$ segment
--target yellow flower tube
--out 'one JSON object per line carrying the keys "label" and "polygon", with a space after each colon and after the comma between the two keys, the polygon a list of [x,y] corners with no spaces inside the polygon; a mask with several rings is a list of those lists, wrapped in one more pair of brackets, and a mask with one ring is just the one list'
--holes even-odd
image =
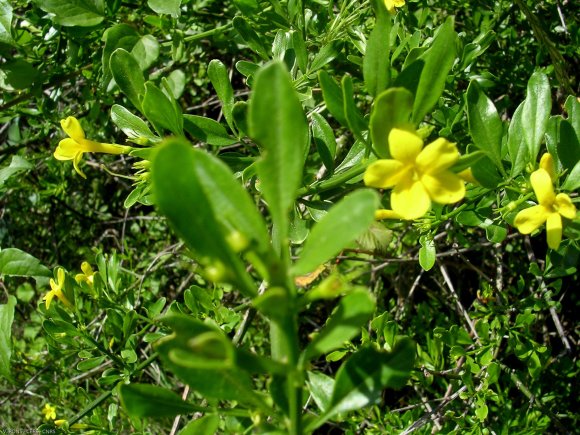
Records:
{"label": "yellow flower tube", "polygon": [[115,144],[102,143],[93,141],[86,139],[85,134],[78,120],[74,116],[70,116],[60,121],[62,128],[69,137],[60,141],[54,153],[54,157],[58,160],[73,160],[73,165],[76,172],[86,179],[86,175],[81,171],[78,165],[81,160],[85,152],[104,153],[117,155],[129,153],[133,148],[129,146],[123,146]]}
{"label": "yellow flower tube", "polygon": [[65,297],[63,290],[65,283],[65,273],[63,268],[59,268],[57,272],[57,283],[51,278],[49,282],[51,289],[44,297],[43,299],[46,305],[46,309],[49,309],[50,305],[52,301],[55,296],[69,308],[73,307],[69,300]]}
{"label": "yellow flower tube", "polygon": [[384,3],[389,13],[394,14],[395,12],[395,8],[399,8],[405,5],[405,0],[384,0]]}

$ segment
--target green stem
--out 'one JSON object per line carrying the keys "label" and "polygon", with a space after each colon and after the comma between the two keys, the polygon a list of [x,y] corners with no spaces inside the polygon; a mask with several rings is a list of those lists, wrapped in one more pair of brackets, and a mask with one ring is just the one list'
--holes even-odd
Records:
{"label": "green stem", "polygon": [[[193,35],[190,35],[183,38],[183,42],[190,42],[195,41],[209,37],[223,32],[232,28],[233,28],[233,22],[229,22],[229,23],[213,29]],[[162,42],[162,46],[168,46],[172,45],[173,41]]]}
{"label": "green stem", "polygon": [[316,182],[309,186],[298,190],[297,195],[300,197],[332,189],[344,185],[348,181],[363,173],[366,169],[370,162],[367,161],[354,166],[335,176],[327,180]]}

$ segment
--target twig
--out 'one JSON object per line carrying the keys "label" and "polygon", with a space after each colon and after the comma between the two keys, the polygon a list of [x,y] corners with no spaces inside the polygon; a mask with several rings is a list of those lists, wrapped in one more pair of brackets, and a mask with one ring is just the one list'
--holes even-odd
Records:
{"label": "twig", "polygon": [[[181,415],[177,415],[174,420],[170,435],[175,435],[179,426]],[[189,391],[189,385],[185,385],[184,391],[182,395],[182,400],[186,401]]]}

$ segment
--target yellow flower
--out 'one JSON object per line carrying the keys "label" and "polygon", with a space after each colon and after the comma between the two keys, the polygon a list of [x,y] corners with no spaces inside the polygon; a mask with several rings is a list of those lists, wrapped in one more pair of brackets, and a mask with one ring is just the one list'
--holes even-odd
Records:
{"label": "yellow flower", "polygon": [[465,184],[459,176],[448,170],[460,157],[455,144],[441,137],[423,148],[423,140],[414,133],[398,129],[392,129],[389,135],[389,148],[392,159],[382,159],[372,163],[367,169],[364,175],[364,181],[366,185],[383,189],[394,187],[391,196],[391,205],[393,213],[401,218],[410,220],[419,218],[429,211],[432,201],[443,204],[450,204],[460,201],[465,195]]}
{"label": "yellow flower", "polygon": [[45,420],[54,420],[56,417],[56,407],[53,406],[47,403],[46,403],[42,411],[45,417]]}
{"label": "yellow flower", "polygon": [[405,5],[405,0],[384,0],[384,3],[389,13],[394,14],[395,12],[395,8],[399,8]]}
{"label": "yellow flower", "polygon": [[84,261],[81,265],[81,270],[84,272],[75,275],[75,281],[80,284],[81,282],[85,282],[90,286],[92,287],[94,282],[94,277],[95,273],[92,268],[88,262]]}
{"label": "yellow flower", "polygon": [[62,290],[64,286],[65,282],[65,273],[63,268],[59,268],[57,272],[57,283],[51,278],[49,283],[51,287],[51,291],[50,291],[44,296],[43,300],[45,300],[47,310],[55,296],[63,302],[67,307],[72,308],[72,304],[68,300],[64,294]]}
{"label": "yellow flower", "polygon": [[548,246],[553,249],[557,249],[561,241],[562,235],[562,216],[572,220],[576,215],[576,209],[568,195],[563,193],[555,194],[553,187],[552,180],[548,171],[544,168],[540,168],[532,173],[530,179],[531,184],[539,204],[520,211],[516,216],[514,224],[521,234],[530,234],[541,226],[546,222],[547,238]]}
{"label": "yellow flower", "polygon": [[86,179],[85,175],[80,169],[78,165],[81,160],[85,152],[105,153],[118,155],[119,154],[125,154],[130,152],[132,148],[129,146],[123,146],[115,144],[100,143],[86,139],[85,134],[79,122],[75,117],[70,116],[60,121],[63,129],[69,137],[60,141],[54,153],[54,157],[58,160],[73,160],[73,165],[76,172]]}

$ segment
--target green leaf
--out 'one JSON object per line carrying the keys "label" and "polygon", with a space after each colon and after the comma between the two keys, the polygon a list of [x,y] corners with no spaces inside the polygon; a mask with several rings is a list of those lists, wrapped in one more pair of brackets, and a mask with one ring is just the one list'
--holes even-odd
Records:
{"label": "green leaf", "polygon": [[185,130],[194,137],[207,144],[217,146],[224,146],[231,145],[238,142],[237,138],[230,136],[223,125],[212,119],[200,116],[192,115],[183,115]]}
{"label": "green leaf", "polygon": [[558,127],[557,155],[564,169],[571,170],[577,163],[580,159],[580,136],[578,136],[571,123],[567,120],[561,120]]}
{"label": "green leaf", "polygon": [[298,261],[292,268],[292,272],[296,275],[303,275],[312,271],[322,264],[335,256],[343,249],[347,247],[366,231],[374,220],[374,213],[378,206],[378,196],[375,191],[368,189],[360,189],[347,196],[331,208],[327,214],[313,227]]}
{"label": "green leaf", "polygon": [[222,109],[225,119],[232,130],[235,131],[233,121],[232,112],[234,104],[234,92],[229,78],[227,69],[221,61],[214,59],[208,64],[208,76],[213,86],[222,105]]}
{"label": "green leaf", "polygon": [[48,268],[41,264],[39,260],[27,253],[15,248],[8,248],[0,251],[0,275],[18,276],[27,277],[52,277],[52,273]]}
{"label": "green leaf", "polygon": [[344,110],[344,103],[341,88],[331,76],[325,71],[319,71],[318,77],[326,107],[332,116],[343,126],[348,126]]}
{"label": "green leaf", "polygon": [[233,279],[239,281],[240,289],[246,296],[255,296],[256,290],[236,252],[245,248],[239,244],[247,244],[248,248],[255,249],[266,262],[272,261],[265,225],[248,193],[237,183],[228,167],[216,158],[202,151],[194,150],[185,140],[173,138],[166,141],[159,150],[152,163],[152,179],[155,198],[161,212],[167,216],[174,229],[187,245],[202,257],[207,257],[212,261],[217,260],[228,267],[227,274],[234,273]]}
{"label": "green leaf", "polygon": [[54,14],[53,19],[54,22],[63,26],[75,26],[88,27],[97,25],[103,21],[105,8],[103,0],[40,0],[38,4],[44,11]]}
{"label": "green leaf", "polygon": [[402,388],[406,383],[414,366],[415,354],[415,344],[409,338],[402,338],[395,346],[392,352],[388,353],[376,350],[370,346],[362,348],[352,355],[340,368],[336,376],[334,388],[330,404],[325,413],[307,429],[312,429],[319,426],[326,421],[340,413],[352,411],[376,403],[380,400],[382,391],[386,388]]}
{"label": "green leaf", "polygon": [[206,415],[206,416],[190,421],[179,433],[179,435],[213,435],[218,432],[219,421],[219,417],[216,415]]}
{"label": "green leaf", "polygon": [[322,329],[308,345],[304,351],[304,359],[309,360],[319,355],[327,353],[344,345],[344,343],[357,335],[361,333],[361,328],[371,317],[375,309],[375,301],[371,294],[365,290],[356,290],[342,298],[338,306]]}
{"label": "green leaf", "polygon": [[164,318],[163,322],[169,325],[174,333],[156,341],[156,349],[166,367],[204,397],[222,400],[234,400],[244,404],[270,412],[271,411],[257,394],[253,391],[251,378],[248,373],[239,369],[236,365],[235,348],[220,329],[184,315],[173,315]]}
{"label": "green leaf", "polygon": [[188,414],[200,410],[200,407],[194,405],[184,401],[175,393],[165,388],[148,384],[125,384],[120,386],[119,391],[120,400],[127,413],[132,417],[144,418],[145,417],[174,417],[181,414]]}
{"label": "green leaf", "polygon": [[364,143],[367,142],[363,132],[369,129],[367,123],[360,113],[356,106],[356,103],[354,97],[354,92],[352,78],[350,75],[345,75],[342,80],[342,92],[344,108],[344,112],[348,126],[358,140]]}
{"label": "green leaf", "polygon": [[502,168],[501,141],[503,128],[501,120],[493,103],[483,92],[475,80],[469,84],[466,96],[469,131],[476,147],[485,152],[498,168]]}
{"label": "green leaf", "polygon": [[526,166],[527,164],[532,162],[524,139],[523,131],[525,127],[522,120],[523,106],[522,102],[515,111],[509,126],[507,146],[512,166],[511,167],[511,176],[514,177],[520,174]]}
{"label": "green leaf", "polygon": [[334,169],[334,160],[336,156],[336,151],[337,145],[333,130],[324,117],[323,116],[313,111],[311,115],[312,119],[311,123],[312,133],[312,137],[322,161],[329,172],[332,173]]}
{"label": "green leaf", "polygon": [[322,47],[315,56],[312,61],[309,70],[310,73],[315,72],[336,58],[338,55],[342,46],[342,44],[338,41],[334,41]]}
{"label": "green leaf", "polygon": [[421,236],[420,241],[421,247],[419,251],[419,263],[423,270],[428,271],[434,266],[436,258],[436,250],[434,242],[432,238],[425,236]]}
{"label": "green leaf", "polygon": [[106,359],[106,357],[104,356],[98,356],[100,357],[89,358],[78,363],[76,367],[77,369],[78,370],[82,372],[90,370],[98,366],[103,363]]}
{"label": "green leaf", "polygon": [[404,88],[391,88],[381,93],[376,99],[373,106],[370,119],[370,132],[374,149],[381,158],[388,158],[390,154],[388,143],[388,136],[391,130],[395,128],[412,131],[414,127],[410,121],[413,108],[413,96],[410,91]]}
{"label": "green leaf", "polygon": [[136,43],[130,52],[137,61],[139,65],[141,70],[145,70],[152,66],[157,59],[159,55],[160,46],[157,40],[153,36],[149,35],[145,35],[140,38]]}
{"label": "green leaf", "polygon": [[578,161],[567,177],[562,187],[563,190],[574,191],[580,188],[580,161]]}
{"label": "green leaf", "polygon": [[233,26],[242,38],[249,48],[259,55],[263,60],[267,61],[269,58],[269,54],[259,35],[253,28],[246,20],[246,19],[240,16],[238,16],[233,19]]}
{"label": "green leaf", "polygon": [[141,103],[140,99],[145,92],[145,82],[139,64],[131,54],[122,48],[117,48],[112,54],[110,60],[110,66],[111,72],[116,83],[132,104],[141,111]]}
{"label": "green leaf", "polygon": [[114,124],[125,133],[129,139],[140,139],[144,138],[149,139],[153,139],[156,137],[150,129],[146,122],[141,119],[130,112],[123,106],[115,104],[111,109],[111,118]]}
{"label": "green leaf", "polygon": [[324,412],[328,409],[334,387],[334,379],[322,373],[314,372],[307,372],[308,380],[308,387],[314,401],[320,410]]}
{"label": "green leaf", "polygon": [[33,168],[33,165],[23,158],[14,154],[9,165],[0,169],[0,189],[8,179],[13,176],[21,172],[26,171]]}
{"label": "green leaf", "polygon": [[292,46],[296,55],[296,60],[298,67],[303,73],[307,73],[308,61],[308,54],[306,46],[303,37],[302,32],[298,31],[292,31],[291,36]]}
{"label": "green leaf", "polygon": [[16,59],[0,64],[0,69],[4,74],[4,79],[5,83],[15,89],[21,90],[29,88],[39,77],[40,73],[33,65],[21,59]]}
{"label": "green leaf", "polygon": [[145,83],[145,93],[142,102],[142,110],[144,114],[160,135],[166,129],[176,135],[183,135],[183,117],[179,109],[167,95],[151,82]]}
{"label": "green leaf", "polygon": [[472,167],[472,172],[475,179],[484,187],[491,189],[495,189],[499,183],[501,183],[503,180],[501,176],[498,172],[494,162],[492,162],[490,158],[486,156],[486,157],[479,159]]}
{"label": "green leaf", "polygon": [[573,128],[576,134],[576,136],[580,138],[580,103],[576,97],[570,94],[567,98],[565,102],[565,108],[568,115],[568,120]]}
{"label": "green leaf", "polygon": [[279,242],[285,243],[288,232],[289,212],[301,183],[305,152],[308,145],[308,125],[300,102],[293,87],[290,76],[284,64],[280,62],[272,62],[260,70],[256,75],[254,89],[249,105],[248,123],[251,137],[264,149],[262,158],[256,167],[263,194],[268,204]]}
{"label": "green leaf", "polygon": [[11,6],[7,0],[0,0],[0,43],[11,44],[14,42],[11,33],[11,25],[13,14],[13,10]]}
{"label": "green leaf", "polygon": [[110,66],[110,59],[113,52],[118,48],[122,48],[129,51],[134,47],[139,38],[139,33],[131,26],[122,22],[109,28],[103,33],[102,41],[104,41],[104,45],[102,57],[103,81],[104,86],[107,86],[112,78]]}
{"label": "green leaf", "polygon": [[453,29],[454,25],[453,18],[449,17],[438,29],[431,47],[419,58],[425,61],[421,74],[414,101],[413,114],[412,118],[414,125],[418,125],[423,119],[433,108],[444,90],[447,77],[456,58],[456,47],[457,35]]}
{"label": "green leaf", "polygon": [[14,318],[14,312],[17,301],[14,296],[8,296],[8,300],[6,304],[0,304],[0,375],[8,379],[12,378],[10,371],[10,362],[12,350],[11,335],[12,325]]}
{"label": "green leaf", "polygon": [[535,72],[528,82],[526,99],[524,100],[522,112],[522,125],[526,127],[522,131],[525,143],[527,147],[530,161],[535,161],[540,149],[540,145],[543,140],[551,110],[551,94],[549,81],[546,75],[540,72]]}
{"label": "green leaf", "polygon": [[175,18],[179,17],[180,11],[181,0],[148,0],[147,3],[150,8],[158,14],[165,14],[170,15]]}
{"label": "green leaf", "polygon": [[389,37],[391,25],[391,19],[389,15],[383,12],[382,7],[377,14],[375,26],[371,33],[366,45],[363,63],[363,74],[366,87],[369,94],[376,97],[387,87],[390,79],[390,44]]}

